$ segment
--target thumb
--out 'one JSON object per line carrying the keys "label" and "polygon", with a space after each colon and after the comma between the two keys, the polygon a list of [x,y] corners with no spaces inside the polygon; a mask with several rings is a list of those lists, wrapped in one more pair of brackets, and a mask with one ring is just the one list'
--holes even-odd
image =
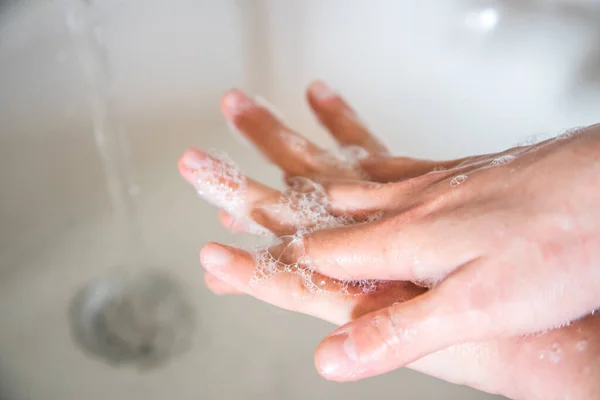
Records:
{"label": "thumb", "polygon": [[409,364],[426,355],[455,344],[476,339],[486,332],[478,313],[469,312],[467,309],[461,310],[463,301],[455,302],[450,293],[443,294],[441,286],[411,300],[403,303],[397,303],[391,306],[368,314],[339,328],[324,339],[317,349],[315,357],[315,364],[320,374],[327,379],[337,381],[353,381],[381,374]]}

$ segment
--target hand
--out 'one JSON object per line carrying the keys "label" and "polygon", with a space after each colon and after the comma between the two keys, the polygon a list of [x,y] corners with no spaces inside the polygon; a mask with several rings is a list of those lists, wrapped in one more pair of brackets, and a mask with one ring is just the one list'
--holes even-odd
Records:
{"label": "hand", "polygon": [[[491,157],[441,163],[381,157],[382,147],[373,140],[355,118],[349,118],[347,105],[337,96],[309,96],[310,101],[320,118],[343,144],[359,144],[370,150],[369,158],[360,161],[359,168],[338,167],[335,172],[327,174],[331,165],[320,163],[322,151],[304,141],[305,147],[290,146],[293,140],[282,141],[279,148],[260,144],[266,137],[270,139],[290,133],[263,108],[255,106],[239,93],[233,93],[226,97],[225,113],[234,120],[235,124],[290,175],[359,177],[364,170],[377,180],[399,182],[379,187],[359,182],[328,182],[324,183],[333,213],[340,212],[357,215],[376,210],[385,210],[384,218],[377,222],[316,231],[303,238],[303,246],[323,275],[315,274],[317,281],[333,281],[328,276],[353,279],[360,278],[431,280],[451,272],[475,269],[468,261],[481,260],[474,258],[459,262],[461,256],[470,255],[473,248],[450,237],[445,239],[455,246],[448,246],[441,240],[434,255],[431,247],[437,243],[424,234],[446,232],[430,216],[437,215],[441,221],[453,226],[453,234],[461,233],[454,217],[466,201],[478,200],[471,192],[464,195],[465,181],[458,191],[449,184],[456,175],[476,173],[473,177],[496,171],[508,171],[533,155],[548,154],[548,149],[525,148],[517,149],[518,159]],[[468,340],[448,317],[449,309],[460,324],[468,321],[470,327],[476,326],[473,315],[462,315],[471,311],[478,317],[487,310],[478,303],[469,305],[465,302],[480,288],[466,285],[460,293],[448,289],[444,292],[440,289],[450,287],[446,282],[455,280],[453,276],[470,276],[455,272],[434,289],[406,303],[392,304],[419,294],[422,290],[402,282],[394,282],[386,289],[370,295],[356,296],[315,296],[315,303],[305,300],[311,297],[305,289],[305,281],[294,274],[283,274],[260,286],[249,287],[248,265],[253,269],[254,261],[250,255],[235,250],[240,257],[231,258],[228,264],[238,272],[219,277],[237,288],[270,302],[316,315],[337,323],[344,323],[373,310],[391,306],[375,313],[367,314],[356,322],[362,326],[354,336],[358,360],[346,365],[338,359],[335,370],[323,357],[331,348],[326,341],[320,349],[320,371],[337,380],[355,379],[384,371],[417,358],[421,355],[457,342]],[[248,181],[248,205],[258,200],[250,209],[264,215],[264,205],[281,195],[256,183]],[[284,220],[268,224],[270,215],[260,222],[276,233],[283,233],[291,226]],[[399,239],[395,230],[389,230],[390,225],[402,233],[402,249],[382,252],[382,245],[394,244],[388,239]],[[507,328],[499,329],[489,325],[484,336],[499,333],[508,335],[521,329]],[[507,300],[518,302],[520,296],[527,292],[522,285],[506,293],[516,297]],[[349,244],[359,250],[358,257],[336,257],[345,251],[348,255]],[[183,171],[190,179],[190,164],[191,153],[187,153],[182,166]],[[414,319],[405,319],[408,323],[406,328],[395,325],[397,315],[404,317],[414,315]],[[419,341],[413,341],[405,334],[410,327],[419,337]],[[230,107],[232,95],[242,102],[243,107]],[[441,340],[433,337],[435,328],[448,334]],[[480,170],[491,163],[498,164],[512,160],[511,164]],[[285,303],[285,292],[294,299],[303,298],[301,302]],[[354,238],[365,234],[374,240],[353,242]],[[405,245],[418,244],[420,248],[410,248],[413,254],[407,254]],[[365,258],[377,269],[369,268],[366,275],[364,265]],[[454,170],[426,173],[440,166]],[[390,256],[396,261],[393,268],[385,268]],[[404,355],[396,351],[409,343],[418,350],[402,348]],[[210,254],[214,245],[209,245],[202,252]],[[326,304],[331,301],[339,303],[341,307],[332,307]],[[324,247],[334,251],[328,254],[319,253]],[[564,146],[572,146],[578,140],[568,140]],[[467,242],[474,241],[474,235],[466,235]],[[205,262],[210,271],[215,263]],[[495,193],[487,186],[485,194]],[[489,299],[493,299],[492,293],[484,293]],[[435,314],[421,312],[428,311],[435,308]],[[209,275],[208,282],[217,282]],[[277,158],[279,153],[290,156]],[[482,208],[472,208],[481,214]],[[277,288],[277,296],[270,289]],[[416,263],[422,268],[414,269]],[[415,263],[415,255],[420,262]]]}

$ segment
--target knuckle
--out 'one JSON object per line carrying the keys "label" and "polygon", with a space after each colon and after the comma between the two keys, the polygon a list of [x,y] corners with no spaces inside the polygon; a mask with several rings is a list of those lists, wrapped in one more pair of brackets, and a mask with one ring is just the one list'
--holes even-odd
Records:
{"label": "knuckle", "polygon": [[404,331],[403,325],[400,317],[395,307],[388,307],[376,312],[371,321],[372,329],[372,340],[376,343],[376,347],[382,346],[391,349],[397,349],[401,340],[403,339]]}
{"label": "knuckle", "polygon": [[[453,274],[446,278],[442,284],[437,288],[438,292],[437,299],[440,304],[442,304],[441,299],[445,299],[441,307],[441,311],[445,310],[450,314],[470,319],[474,318],[479,320],[482,315],[488,314],[494,310],[497,305],[502,303],[501,296],[495,285],[490,283],[489,276],[479,269],[470,269],[467,265],[466,270],[461,271],[457,274]],[[495,282],[495,279],[490,282]]]}

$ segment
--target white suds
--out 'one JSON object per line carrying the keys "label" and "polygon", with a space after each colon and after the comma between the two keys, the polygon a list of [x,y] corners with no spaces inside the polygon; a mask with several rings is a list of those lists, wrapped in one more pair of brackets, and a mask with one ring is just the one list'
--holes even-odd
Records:
{"label": "white suds", "polygon": [[512,155],[506,155],[495,158],[490,164],[490,167],[494,167],[510,163],[516,159],[516,157]]}
{"label": "white suds", "polygon": [[460,185],[465,182],[468,178],[468,176],[463,174],[455,177],[450,181],[450,186],[452,187],[456,187]]}
{"label": "white suds", "polygon": [[239,216],[244,214],[245,200],[247,189],[247,182],[245,177],[241,172],[237,165],[226,155],[214,151],[210,151],[209,156],[195,160],[192,164],[188,163],[187,166],[191,170],[194,177],[194,186],[200,196],[210,203],[226,211],[233,216]]}
{"label": "white suds", "polygon": [[[281,273],[291,273],[299,276],[302,280],[304,286],[312,293],[325,294],[360,294],[369,293],[379,289],[383,286],[383,282],[372,280],[344,281],[328,278],[315,273],[315,261],[305,254],[304,237],[308,234],[316,230],[348,225],[358,223],[352,217],[333,215],[330,211],[331,206],[324,190],[321,185],[303,177],[297,177],[290,180],[290,186],[282,195],[279,204],[265,208],[271,213],[279,215],[295,228],[295,234],[279,238],[268,247],[253,252],[255,260],[255,269],[250,283],[254,285],[262,283]],[[367,222],[371,222],[381,218],[382,213],[376,213],[367,217]]]}
{"label": "white suds", "polygon": [[[369,280],[343,281],[329,278],[315,273],[315,262],[305,254],[304,237],[315,230],[372,222],[382,217],[383,213],[379,212],[367,216],[366,220],[358,221],[350,215],[334,215],[326,192],[322,185],[303,177],[296,177],[288,180],[289,187],[284,191],[276,204],[262,207],[264,211],[288,225],[294,233],[278,238],[267,247],[252,251],[255,261],[255,268],[250,284],[259,284],[281,273],[290,273],[300,276],[306,289],[314,293],[364,294],[378,290],[385,284],[381,281]],[[233,224],[242,226],[247,232],[262,234],[271,233],[248,217],[247,191],[248,187],[247,180],[235,163],[225,155],[211,152],[210,156],[200,157],[186,163],[193,175],[193,183],[199,195],[212,204],[228,212],[234,219]],[[350,164],[352,160],[360,159],[365,154],[356,148],[345,149],[347,155],[346,160]]]}

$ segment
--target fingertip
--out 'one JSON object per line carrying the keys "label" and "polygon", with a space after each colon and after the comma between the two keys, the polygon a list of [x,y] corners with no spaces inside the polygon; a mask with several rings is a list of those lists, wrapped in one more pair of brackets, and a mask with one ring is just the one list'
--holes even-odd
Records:
{"label": "fingertip", "polygon": [[323,85],[325,85],[322,79],[315,79],[310,82],[309,83],[306,88],[306,94],[308,98],[312,97],[315,92],[319,90],[317,89]]}
{"label": "fingertip", "polygon": [[253,100],[246,94],[242,91],[238,89],[229,89],[223,96],[221,102],[221,110],[223,114],[227,119],[232,120],[238,115],[247,109],[252,108],[255,104]]}
{"label": "fingertip", "polygon": [[354,353],[352,339],[347,333],[342,332],[330,335],[323,340],[316,349],[314,359],[315,367],[320,376],[331,381],[342,382],[357,379],[356,372],[357,363],[352,358]]}
{"label": "fingertip", "polygon": [[192,147],[187,149],[180,157],[178,163],[178,168],[181,175],[190,183],[194,184],[194,170],[195,170],[201,167],[204,161],[208,157],[207,153],[200,150]]}
{"label": "fingertip", "polygon": [[204,160],[209,157],[207,153],[201,150],[194,147],[189,147],[182,155],[180,158],[180,162],[192,168],[197,167],[199,162]]}
{"label": "fingertip", "polygon": [[227,246],[222,245],[212,242],[210,242],[203,246],[200,252],[200,259],[202,264],[206,270],[218,276],[222,275],[224,271],[228,268],[233,258],[233,250]]}
{"label": "fingertip", "polygon": [[334,90],[327,84],[322,80],[315,80],[309,85],[307,90],[309,95],[316,101],[324,101],[330,99],[339,97],[339,94]]}

